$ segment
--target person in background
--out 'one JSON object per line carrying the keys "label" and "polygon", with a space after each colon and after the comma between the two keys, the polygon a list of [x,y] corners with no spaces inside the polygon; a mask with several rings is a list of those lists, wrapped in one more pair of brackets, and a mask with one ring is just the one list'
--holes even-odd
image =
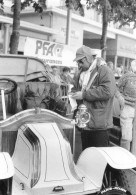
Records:
{"label": "person in background", "polygon": [[116,76],[120,77],[124,74],[124,70],[123,65],[119,65],[118,68],[117,66],[115,72]]}
{"label": "person in background", "polygon": [[113,72],[115,77],[120,77],[123,73],[123,66],[120,65],[120,67],[116,67],[116,69],[114,69],[114,65],[112,61],[108,61],[107,64],[107,65]]}
{"label": "person in background", "polygon": [[102,58],[98,57],[93,57],[92,53],[91,48],[88,47],[83,45],[82,47],[77,50],[76,55],[75,61],[77,62],[79,69],[79,73],[77,77],[75,79],[75,86],[73,90],[76,93],[73,93],[72,98],[76,99],[79,106],[82,102],[86,105],[91,116],[86,128],[81,131],[82,146],[84,150],[87,147],[95,146],[96,147],[101,147],[108,146],[109,144],[109,129],[112,128],[113,124],[113,120],[112,116],[113,112],[113,100],[115,93],[116,89],[116,85],[114,76],[111,70],[106,66],[106,62]]}
{"label": "person in background", "polygon": [[[121,95],[118,89],[117,89],[114,97],[113,106],[113,118],[120,118],[120,112],[124,104],[124,100]],[[114,65],[112,61],[108,61],[107,64],[107,65],[113,73],[115,77],[115,81],[116,79],[116,75],[114,69]],[[117,85],[117,80],[116,83]]]}
{"label": "person in background", "polygon": [[[73,86],[73,80],[71,76],[70,75],[70,68],[68,67],[64,67],[62,70],[62,74],[60,76],[64,83],[62,87],[64,94],[62,95],[66,96],[66,100],[68,103],[68,94],[71,90],[71,89]],[[69,105],[70,107],[69,103],[68,105],[69,109],[68,107],[68,112],[70,112],[70,108]]]}
{"label": "person in background", "polygon": [[52,73],[53,77],[52,78],[52,82],[58,84],[59,86],[63,83],[64,83],[60,76],[59,71],[57,66],[52,66]]}
{"label": "person in background", "polygon": [[118,83],[118,88],[122,96],[123,99],[124,97],[124,101],[122,101],[124,104],[121,110],[120,117],[120,122],[122,134],[121,142],[121,146],[126,149],[130,151],[131,147],[132,135],[133,123],[135,115],[136,96],[136,60],[133,60],[131,63],[131,72],[129,72],[123,75],[120,79]]}
{"label": "person in background", "polygon": [[108,61],[107,64],[107,65],[110,69],[114,71],[114,65],[112,61]]}
{"label": "person in background", "polygon": [[72,84],[73,80],[70,75],[70,68],[68,67],[64,67],[62,71],[62,74],[60,75],[61,79],[65,82],[64,83],[68,84]]}

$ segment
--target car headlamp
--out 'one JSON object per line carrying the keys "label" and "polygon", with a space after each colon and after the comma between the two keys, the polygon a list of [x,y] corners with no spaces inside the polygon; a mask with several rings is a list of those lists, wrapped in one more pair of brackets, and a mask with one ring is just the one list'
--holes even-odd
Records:
{"label": "car headlamp", "polygon": [[78,109],[77,113],[76,114],[76,118],[75,122],[76,120],[76,125],[80,128],[85,128],[90,119],[90,115],[87,111],[87,107],[83,104],[81,104]]}

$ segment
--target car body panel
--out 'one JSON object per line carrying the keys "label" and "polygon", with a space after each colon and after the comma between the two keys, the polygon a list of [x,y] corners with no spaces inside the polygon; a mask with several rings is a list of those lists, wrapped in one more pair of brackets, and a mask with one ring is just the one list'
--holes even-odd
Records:
{"label": "car body panel", "polygon": [[135,156],[125,149],[124,149],[120,147],[115,146],[111,147],[91,147],[84,150],[81,154],[77,162],[77,166],[79,170],[81,170],[83,174],[90,178],[95,184],[96,185],[100,187],[102,184],[103,175],[107,164],[116,169],[130,169],[136,167],[136,160]]}
{"label": "car body panel", "polygon": [[[60,126],[56,124],[52,118],[52,122],[43,122],[39,123],[31,122],[21,126],[18,130],[18,134],[15,148],[14,153],[12,158],[14,163],[15,169],[15,173],[14,180],[16,181],[16,185],[20,183],[23,183],[25,191],[30,190],[32,195],[36,193],[40,194],[47,193],[45,194],[55,193],[55,189],[62,186],[62,194],[68,194],[66,193],[74,194],[81,193],[85,194],[89,192],[95,192],[101,189],[95,186],[93,182],[88,179],[90,178],[84,178],[84,175],[78,174],[78,170],[76,170],[76,166],[73,161],[72,157],[71,148],[69,143],[63,132],[63,130]],[[34,141],[32,145],[31,140],[28,141],[27,135],[27,131],[31,132],[31,136],[36,136],[39,144],[37,144],[37,150],[40,150],[38,158],[34,149],[36,146],[33,147]],[[37,175],[37,181],[33,185],[32,179],[33,175]],[[38,159],[39,157],[38,166],[35,170],[36,164],[34,159]],[[26,154],[23,158],[22,154]],[[52,113],[53,116],[56,113]],[[20,161],[21,157],[23,159]],[[34,140],[34,138],[31,139]],[[39,174],[36,173],[39,172]],[[60,191],[61,194],[61,188]]]}

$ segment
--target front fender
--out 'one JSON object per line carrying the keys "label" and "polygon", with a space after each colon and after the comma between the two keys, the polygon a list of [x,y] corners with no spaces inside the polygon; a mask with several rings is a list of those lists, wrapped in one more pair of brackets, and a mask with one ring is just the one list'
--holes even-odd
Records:
{"label": "front fender", "polygon": [[81,154],[77,162],[77,167],[80,173],[81,171],[82,173],[82,175],[86,177],[91,179],[98,187],[101,187],[102,183],[103,175],[107,164],[116,169],[130,169],[136,167],[136,157],[128,151],[126,149],[119,147],[97,147],[99,148],[94,147],[90,147],[90,148],[85,149]]}

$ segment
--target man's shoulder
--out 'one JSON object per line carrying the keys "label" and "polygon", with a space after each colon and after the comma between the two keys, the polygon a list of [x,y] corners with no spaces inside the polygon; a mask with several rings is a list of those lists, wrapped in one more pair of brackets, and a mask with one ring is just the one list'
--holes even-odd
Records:
{"label": "man's shoulder", "polygon": [[130,87],[131,86],[132,87],[133,85],[135,89],[136,81],[136,74],[131,72],[124,74],[120,79],[118,83],[118,86],[119,88],[123,86],[127,86],[126,85]]}
{"label": "man's shoulder", "polygon": [[124,74],[124,76],[129,77],[136,77],[136,74],[132,72],[127,72],[129,73]]}
{"label": "man's shoulder", "polygon": [[114,76],[113,72],[110,68],[105,65],[103,65],[99,67],[98,72],[101,73],[108,75],[113,75]]}
{"label": "man's shoulder", "polygon": [[111,69],[109,67],[105,65],[100,65],[102,66],[99,66],[98,70],[105,71],[109,71]]}
{"label": "man's shoulder", "polygon": [[136,77],[136,74],[131,72],[127,72],[129,73],[124,73],[126,74],[122,75],[121,79],[124,80],[130,80],[134,79],[135,81]]}

